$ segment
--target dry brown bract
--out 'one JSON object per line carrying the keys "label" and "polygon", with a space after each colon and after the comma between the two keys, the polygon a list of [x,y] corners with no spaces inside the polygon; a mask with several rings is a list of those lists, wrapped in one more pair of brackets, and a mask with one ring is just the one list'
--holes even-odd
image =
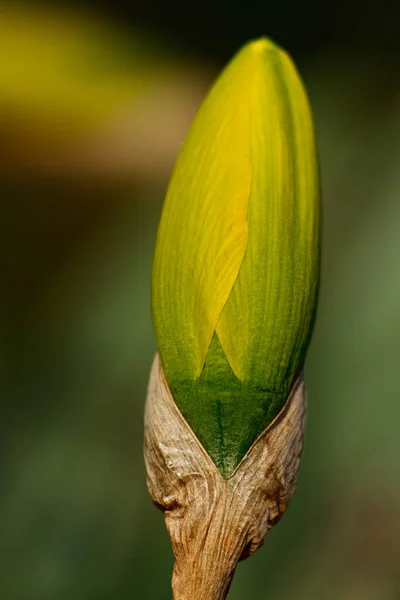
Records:
{"label": "dry brown bract", "polygon": [[248,556],[260,547],[267,532],[281,517],[295,488],[301,454],[305,420],[306,402],[303,375],[298,378],[282,411],[254,443],[234,473],[228,480],[224,480],[179,411],[171,395],[156,354],[151,373],[145,411],[145,456],[147,471],[147,485],[154,502],[164,511],[166,523],[176,559],[172,580],[173,600],[222,600],[226,597],[238,561]]}

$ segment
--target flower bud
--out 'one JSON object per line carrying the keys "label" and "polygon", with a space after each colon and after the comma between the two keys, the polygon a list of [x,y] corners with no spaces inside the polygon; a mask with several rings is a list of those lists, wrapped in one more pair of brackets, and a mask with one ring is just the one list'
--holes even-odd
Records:
{"label": "flower bud", "polygon": [[253,443],[283,407],[304,361],[314,321],[319,281],[320,243],[320,202],[318,169],[311,111],[300,77],[287,54],[267,39],[260,39],[245,46],[231,61],[214,84],[199,111],[180,152],[167,193],[157,236],[152,279],[152,313],[160,360],[170,392],[181,413],[224,478],[229,478]]}

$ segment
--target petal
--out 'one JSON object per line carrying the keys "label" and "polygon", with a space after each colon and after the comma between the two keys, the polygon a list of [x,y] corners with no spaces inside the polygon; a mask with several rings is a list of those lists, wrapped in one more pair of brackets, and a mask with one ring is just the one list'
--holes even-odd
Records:
{"label": "petal", "polygon": [[158,232],[153,270],[152,302],[153,318],[161,360],[168,380],[197,379],[201,374],[209,346],[222,310],[235,282],[246,251],[248,237],[247,224],[247,212],[251,186],[251,171],[250,126],[254,80],[260,67],[260,52],[251,45],[246,47],[235,57],[215,83],[198,113],[180,153],[169,187]]}
{"label": "petal", "polygon": [[248,209],[248,227],[249,231],[247,251],[236,282],[218,322],[217,333],[229,362],[237,377],[273,392],[288,391],[295,375],[302,363],[313,324],[319,276],[319,180],[312,117],[306,94],[292,61],[283,51],[271,45],[261,49],[262,67],[255,73],[251,98],[251,113],[250,136],[252,172],[251,197]]}

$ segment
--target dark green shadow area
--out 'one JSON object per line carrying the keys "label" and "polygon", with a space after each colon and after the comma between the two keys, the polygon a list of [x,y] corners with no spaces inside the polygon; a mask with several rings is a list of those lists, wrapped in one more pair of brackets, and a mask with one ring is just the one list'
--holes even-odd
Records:
{"label": "dark green shadow area", "polygon": [[201,376],[197,381],[180,381],[170,383],[171,393],[178,407],[222,475],[225,479],[229,478],[255,440],[280,411],[288,395],[288,388],[278,392],[262,388],[251,381],[241,382],[235,376],[225,355],[216,333],[214,334]]}

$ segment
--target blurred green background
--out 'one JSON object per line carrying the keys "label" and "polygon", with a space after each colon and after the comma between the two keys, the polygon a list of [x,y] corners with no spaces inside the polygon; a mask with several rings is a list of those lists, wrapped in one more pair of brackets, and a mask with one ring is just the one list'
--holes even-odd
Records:
{"label": "blurred green background", "polygon": [[283,521],[269,533],[264,548],[238,566],[230,596],[231,600],[291,599],[400,600],[400,369],[398,365],[400,346],[400,3],[389,1],[266,2],[210,1],[77,2],[0,3],[0,191],[1,205],[0,372],[1,390],[0,597],[5,600],[103,600],[136,598],[169,599],[173,558],[162,516],[152,505],[146,492],[142,448],[142,418],[149,369],[155,349],[149,309],[150,270],[156,228],[171,168],[189,125],[213,77],[243,42],[266,33],[291,52],[307,85],[315,115],[321,163],[324,210],[323,274],[317,325],[306,367],[309,395],[309,411],[306,444],[297,492]]}

